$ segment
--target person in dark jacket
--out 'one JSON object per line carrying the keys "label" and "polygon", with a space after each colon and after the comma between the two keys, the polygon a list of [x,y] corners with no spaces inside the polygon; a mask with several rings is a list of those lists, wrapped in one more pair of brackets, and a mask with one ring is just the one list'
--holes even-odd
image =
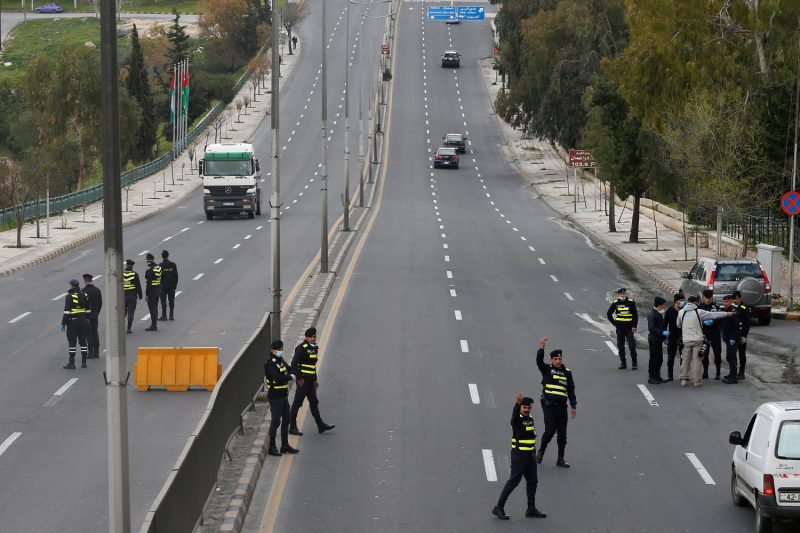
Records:
{"label": "person in dark jacket", "polygon": [[737,308],[740,315],[740,330],[741,334],[738,346],[738,373],[736,377],[739,380],[744,379],[745,375],[747,340],[751,326],[752,309],[743,303],[741,292],[737,290],[733,294],[734,304]]}
{"label": "person in dark jacket", "polygon": [[565,450],[567,442],[567,427],[568,421],[567,406],[569,402],[571,418],[575,419],[577,405],[574,380],[571,370],[563,365],[563,352],[559,349],[550,352],[550,364],[544,364],[544,356],[547,337],[543,337],[540,341],[540,346],[536,356],[536,364],[542,376],[541,383],[543,387],[541,399],[545,425],[545,429],[537,456],[537,463],[541,463],[546,449],[553,436],[557,434],[558,456],[556,465],[563,468],[571,467],[564,459]]}
{"label": "person in dark jacket", "polygon": [[638,325],[638,317],[637,308],[634,300],[627,297],[627,289],[623,287],[616,290],[617,295],[617,299],[612,302],[607,311],[607,318],[616,327],[616,333],[618,353],[620,360],[619,370],[627,368],[625,352],[625,347],[626,341],[631,354],[632,370],[637,370],[637,359],[636,344],[634,335]]}
{"label": "person in dark jacket", "polygon": [[86,360],[88,356],[87,335],[89,325],[87,319],[89,303],[85,294],[80,291],[79,282],[72,278],[69,282],[69,289],[66,295],[61,325],[61,331],[66,331],[69,348],[69,356],[68,363],[62,367],[66,369],[75,369],[76,344],[80,344],[81,350],[82,368],[87,368]]}
{"label": "person in dark jacket", "polygon": [[88,320],[89,324],[87,340],[88,346],[88,359],[99,358],[99,334],[98,329],[100,312],[102,308],[102,292],[93,283],[93,276],[90,274],[83,274],[84,285],[83,292],[87,297],[89,304]]}
{"label": "person in dark jacket", "polygon": [[654,297],[654,306],[647,315],[648,329],[649,362],[648,369],[648,384],[659,384],[667,382],[661,376],[660,372],[663,362],[663,344],[668,334],[665,318],[664,317],[666,305],[666,300],[659,296]]}
{"label": "person in dark jacket", "polygon": [[148,267],[145,273],[147,302],[150,313],[151,326],[145,329],[145,331],[157,331],[158,305],[160,299],[161,271],[161,267],[155,263],[154,257],[150,252],[145,255]]}
{"label": "person in dark jacket", "polygon": [[[709,342],[711,350],[714,356],[714,362],[716,370],[715,380],[720,380],[721,370],[721,343],[720,320],[703,320],[703,333],[705,337]],[[699,309],[712,312],[717,312],[722,309],[713,302],[713,290],[703,290],[703,301],[698,306]],[[707,353],[703,359],[703,378],[708,380],[709,376],[708,372],[710,353]]]}
{"label": "person in dark jacket", "polygon": [[319,403],[316,390],[319,385],[316,373],[318,352],[319,348],[317,344],[317,328],[311,327],[305,331],[305,340],[296,347],[291,366],[292,372],[296,378],[296,385],[295,394],[291,408],[291,419],[289,433],[293,435],[303,436],[297,425],[297,414],[305,399],[308,398],[310,410],[318,428],[318,432],[322,433],[334,429],[336,425],[329,425],[322,420],[318,407]]}
{"label": "person in dark jacket", "polygon": [[741,336],[741,318],[732,295],[727,295],[723,297],[723,310],[735,313],[722,321],[722,337],[726,347],[726,357],[729,367],[729,374],[722,379],[722,382],[728,384],[735,384],[738,382],[737,377],[737,369],[738,347]]}
{"label": "person in dark jacket", "polygon": [[129,258],[125,262],[125,266],[123,274],[123,288],[125,307],[125,315],[127,318],[127,333],[132,333],[132,324],[134,319],[134,315],[137,304],[137,300],[142,300],[143,296],[139,275],[133,269],[135,262]]}
{"label": "person in dark jacket", "polygon": [[161,280],[160,299],[162,312],[159,320],[163,321],[167,320],[167,303],[169,303],[169,320],[174,320],[174,312],[175,294],[178,283],[178,274],[177,265],[169,259],[169,251],[163,250],[161,254],[163,260],[160,264],[161,270]]}
{"label": "person in dark jacket", "polygon": [[673,371],[676,354],[680,358],[681,330],[677,325],[678,312],[685,306],[685,296],[681,293],[677,293],[673,295],[673,304],[670,308],[666,310],[664,317],[668,332],[667,355],[667,381],[673,381]]}
{"label": "person in dark jacket", "polygon": [[[288,390],[289,384],[293,379],[289,366],[283,358],[283,341],[277,339],[271,343],[271,352],[265,365],[265,384],[268,389],[267,396],[270,407],[271,420],[268,432],[269,438],[268,454],[274,456],[280,456],[284,454],[295,454],[299,451],[289,444],[288,437],[290,410],[288,399]],[[276,446],[277,428],[280,427],[282,444],[279,451]]]}

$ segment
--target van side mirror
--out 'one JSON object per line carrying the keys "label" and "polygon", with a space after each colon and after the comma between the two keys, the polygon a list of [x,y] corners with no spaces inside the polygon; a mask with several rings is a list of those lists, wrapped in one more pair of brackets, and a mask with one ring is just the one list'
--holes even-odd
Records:
{"label": "van side mirror", "polygon": [[738,431],[732,431],[729,437],[729,444],[734,445],[742,445],[743,443],[741,433]]}
{"label": "van side mirror", "polygon": [[198,162],[198,164],[199,174],[203,175],[204,173],[204,159],[200,159]]}
{"label": "van side mirror", "polygon": [[689,279],[689,273],[687,272],[681,272],[680,275],[681,278],[684,279]]}
{"label": "van side mirror", "polygon": [[260,171],[260,165],[258,159],[256,159],[255,162],[255,167],[256,171]]}

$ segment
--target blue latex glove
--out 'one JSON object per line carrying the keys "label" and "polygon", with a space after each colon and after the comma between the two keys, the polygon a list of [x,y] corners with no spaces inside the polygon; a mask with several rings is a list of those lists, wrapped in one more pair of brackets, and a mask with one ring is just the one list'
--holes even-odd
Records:
{"label": "blue latex glove", "polygon": [[707,319],[709,320],[704,320],[703,323],[706,326],[711,326],[713,324],[713,320]]}
{"label": "blue latex glove", "polygon": [[65,325],[62,324],[60,327],[60,329],[63,333],[65,330]]}
{"label": "blue latex glove", "polygon": [[664,345],[668,345],[668,340],[666,337],[663,342]]}
{"label": "blue latex glove", "polygon": [[668,337],[669,333],[668,329],[663,331],[663,336]]}
{"label": "blue latex glove", "polygon": [[730,346],[734,346],[736,345],[736,341],[735,339],[731,339],[729,342]]}

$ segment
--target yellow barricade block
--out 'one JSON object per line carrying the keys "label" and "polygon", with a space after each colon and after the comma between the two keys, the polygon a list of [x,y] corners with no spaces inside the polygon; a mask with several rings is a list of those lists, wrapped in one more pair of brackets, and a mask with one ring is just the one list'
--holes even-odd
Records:
{"label": "yellow barricade block", "polygon": [[134,377],[137,391],[145,391],[153,387],[164,387],[169,391],[187,391],[191,386],[204,387],[209,391],[213,389],[222,374],[222,366],[219,362],[219,347],[140,347],[136,364],[134,366]]}

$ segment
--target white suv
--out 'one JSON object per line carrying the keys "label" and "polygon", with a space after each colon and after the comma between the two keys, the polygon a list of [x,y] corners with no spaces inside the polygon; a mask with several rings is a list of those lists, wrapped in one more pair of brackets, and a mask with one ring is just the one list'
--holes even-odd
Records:
{"label": "white suv", "polygon": [[757,533],[769,533],[772,529],[773,520],[800,520],[800,401],[767,402],[758,407],[751,419],[743,437],[737,430],[730,434],[729,443],[736,446],[732,460],[731,493],[734,505],[741,506],[748,503],[755,508]]}

